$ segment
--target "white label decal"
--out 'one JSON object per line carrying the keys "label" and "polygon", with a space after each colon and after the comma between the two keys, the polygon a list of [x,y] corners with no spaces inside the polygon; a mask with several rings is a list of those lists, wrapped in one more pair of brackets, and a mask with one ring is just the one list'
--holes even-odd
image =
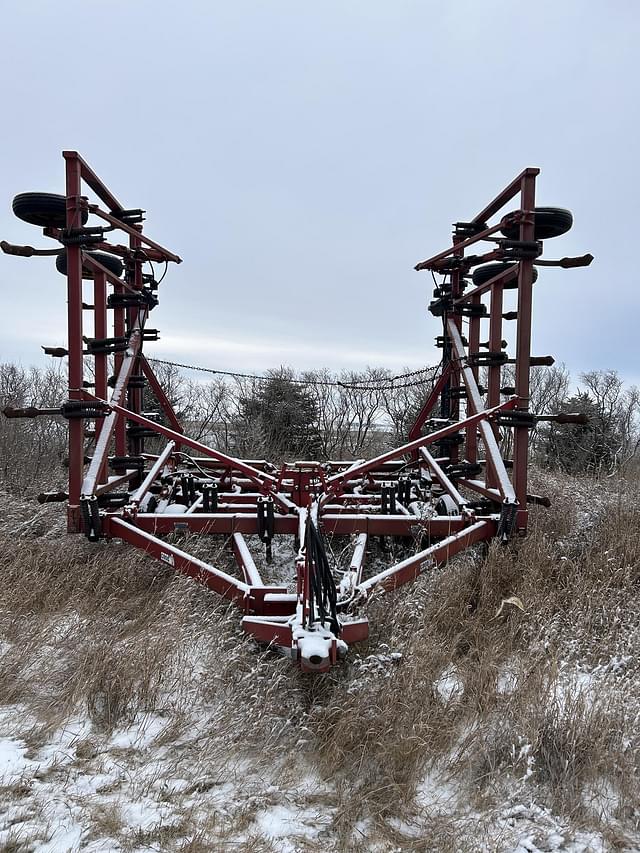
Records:
{"label": "white label decal", "polygon": [[174,567],[175,563],[173,554],[165,552],[161,552],[160,556],[160,560]]}

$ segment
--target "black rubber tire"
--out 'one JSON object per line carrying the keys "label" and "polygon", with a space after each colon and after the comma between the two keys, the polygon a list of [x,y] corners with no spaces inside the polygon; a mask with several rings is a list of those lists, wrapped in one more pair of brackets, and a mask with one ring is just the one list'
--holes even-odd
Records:
{"label": "black rubber tire", "polygon": [[[86,254],[90,256],[100,263],[114,275],[120,278],[123,272],[123,265],[120,259],[110,254],[101,252],[87,252]],[[64,275],[67,275],[67,254],[65,249],[56,258],[55,264],[57,271]],[[83,265],[83,279],[93,279],[93,271],[87,267]]]}
{"label": "black rubber tire", "polygon": [[[517,264],[501,263],[491,263],[476,268],[473,272],[473,285],[479,286],[485,283],[495,276],[509,268],[517,267]],[[504,289],[514,289],[518,286],[516,277],[504,285]],[[533,281],[537,281],[538,273],[537,268],[533,267]]]}
{"label": "black rubber tire", "polygon": [[[38,193],[30,192],[17,195],[13,200],[12,206],[14,214],[23,221],[41,227],[66,228],[66,196],[50,193]],[[82,224],[84,225],[88,218],[88,211],[82,211]]]}
{"label": "black rubber tire", "polygon": [[[533,239],[538,240],[550,239],[564,234],[570,230],[573,224],[573,216],[571,211],[562,208],[546,207],[535,207],[534,212],[535,234]],[[520,225],[502,227],[501,232],[507,239],[518,240],[520,233]]]}

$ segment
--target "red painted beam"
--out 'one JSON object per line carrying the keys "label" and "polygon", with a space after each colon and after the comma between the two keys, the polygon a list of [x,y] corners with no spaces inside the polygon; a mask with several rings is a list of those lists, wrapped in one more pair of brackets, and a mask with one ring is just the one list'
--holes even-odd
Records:
{"label": "red painted beam", "polygon": [[107,205],[112,210],[120,210],[124,209],[118,200],[106,186],[82,157],[76,151],[66,150],[61,153],[66,162],[68,168],[71,167],[77,169],[82,178],[89,186]]}
{"label": "red painted beam", "polygon": [[175,570],[191,577],[226,598],[241,604],[249,592],[249,586],[224,572],[185,552],[173,545],[165,542],[129,523],[115,516],[107,516],[105,520],[105,529],[109,536],[120,538],[137,548],[149,554]]}
{"label": "red painted beam", "polygon": [[434,545],[420,552],[390,568],[364,581],[356,590],[366,593],[378,586],[386,590],[391,590],[413,580],[426,569],[443,562],[476,542],[491,538],[495,534],[496,524],[495,520],[486,519],[478,522]]}
{"label": "red painted beam", "polygon": [[[173,429],[177,432],[182,434],[184,431],[175,411],[164,390],[143,353],[139,359],[141,369],[149,384],[156,398]],[[175,443],[178,450],[179,444]]]}
{"label": "red painted beam", "polygon": [[522,184],[525,178],[538,176],[540,169],[536,167],[527,167],[503,190],[481,211],[473,218],[472,222],[484,223],[502,208],[503,206],[520,192]]}
{"label": "red painted beam", "polygon": [[[438,516],[422,520],[415,516],[392,516],[355,514],[320,515],[320,526],[324,533],[338,535],[360,534],[413,536],[419,529],[432,537],[446,536],[468,525],[468,518],[461,516]],[[253,513],[226,514],[222,513],[208,514],[201,513],[172,515],[168,514],[149,514],[139,513],[136,518],[137,527],[150,533],[161,534],[183,532],[230,535],[234,533],[257,534],[258,530],[257,514]],[[274,518],[274,534],[296,534],[298,530],[298,516],[276,514]]]}
{"label": "red painted beam", "polygon": [[449,378],[451,370],[450,364],[446,364],[436,384],[430,393],[417,417],[415,422],[408,434],[408,439],[412,441],[418,438],[422,427],[428,418],[437,402]]}

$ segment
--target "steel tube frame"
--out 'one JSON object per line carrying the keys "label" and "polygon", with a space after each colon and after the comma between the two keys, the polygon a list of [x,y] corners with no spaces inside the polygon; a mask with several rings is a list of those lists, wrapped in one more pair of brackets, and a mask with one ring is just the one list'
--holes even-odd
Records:
{"label": "steel tube frame", "polygon": [[[107,309],[107,282],[105,274],[97,270],[94,274],[94,303],[93,307],[94,319],[94,338],[104,339],[108,336]],[[108,363],[106,354],[95,354],[95,389],[97,396],[103,398],[107,396]],[[99,483],[107,482],[107,465],[105,461],[96,476]],[[97,418],[96,423],[96,442],[99,438],[104,424]]]}
{"label": "steel tube frame", "polygon": [[[277,482],[276,478],[271,475],[256,469],[240,460],[209,447],[182,434],[170,429],[147,418],[110,400],[105,402],[116,414],[123,415],[135,422],[171,439],[228,465],[231,469],[240,471],[250,480],[258,486],[274,486]],[[93,398],[95,395],[86,395]]]}
{"label": "steel tube frame", "polygon": [[[247,614],[242,625],[261,641],[279,643],[300,657],[319,617],[309,590],[316,560],[306,553],[307,531],[311,524],[324,534],[354,537],[349,569],[355,578],[352,596],[337,601],[342,640],[354,642],[367,636],[367,620],[345,617],[345,611],[376,589],[391,590],[416,578],[420,573],[477,542],[503,534],[507,509],[515,507],[516,528],[526,530],[528,426],[517,422],[514,431],[513,483],[500,453],[496,415],[511,410],[528,413],[533,270],[534,258],[526,257],[484,283],[465,291],[469,269],[479,263],[510,258],[498,233],[506,223],[487,223],[512,199],[520,195],[520,210],[508,222],[519,227],[520,242],[534,242],[535,185],[539,169],[527,168],[473,218],[477,233],[470,235],[468,222],[456,227],[451,246],[415,267],[446,275],[433,311],[443,313],[444,364],[408,435],[408,442],[369,460],[291,463],[278,470],[265,460],[241,460],[189,438],[143,351],[145,323],[155,300],[141,295],[150,279],[142,274],[144,259],[181,263],[180,257],[148,237],[77,151],[65,151],[66,226],[82,238],[82,215],[86,210],[128,235],[128,246],[100,242],[92,246],[125,259],[125,278],[118,277],[71,241],[63,229],[47,228],[44,232],[66,244],[68,308],[69,401],[107,405],[108,416],[96,419],[94,453],[84,474],[84,417],[69,419],[69,531],[81,531],[86,498],[101,520],[88,534],[122,539],[236,603]],[[245,536],[257,535],[270,546],[272,536],[291,535],[297,537],[297,594],[264,582]],[[228,536],[242,581],[159,537],[192,533]],[[504,287],[517,277],[518,296],[514,398],[500,403]],[[430,542],[427,547],[367,579],[364,575],[366,552],[373,537]],[[459,515],[422,518],[408,510],[415,494],[425,497],[424,466],[459,509]],[[171,497],[187,505],[182,512],[140,512],[140,505],[162,472],[167,475]],[[93,339],[108,343],[83,352],[83,267],[92,271],[93,309]],[[143,376],[170,425],[166,426],[143,415]],[[476,513],[464,493],[475,492],[504,507],[502,512]],[[337,661],[338,638],[323,625],[328,655],[316,671],[321,671]],[[486,406],[478,386],[481,345],[489,349]],[[83,355],[95,357],[95,394],[83,388]],[[420,433],[439,400],[445,425],[423,437]],[[144,452],[145,429],[169,440],[157,455]],[[107,372],[109,347],[114,350],[115,384],[109,400]],[[465,257],[465,250],[484,240],[496,246],[483,254]],[[474,479],[480,439],[484,450],[485,480]],[[83,181],[109,210],[82,196]],[[107,475],[112,449],[118,459],[115,476]],[[185,454],[178,460],[181,445],[201,455],[195,461]],[[488,343],[480,344],[484,318],[489,322]],[[109,345],[108,310],[113,310],[113,341]],[[469,316],[468,344],[462,336],[464,314]],[[428,445],[441,443],[438,457],[428,451]],[[107,288],[126,301],[107,299]],[[465,417],[460,416],[461,401],[466,400]],[[129,339],[126,352],[120,351],[123,339]],[[127,421],[144,429],[127,430]],[[125,496],[111,493],[125,486]]]}
{"label": "steel tube frame", "polygon": [[[516,400],[503,403],[492,409],[486,410],[482,408],[463,420],[423,437],[414,440],[400,447],[382,454],[352,469],[349,476],[351,480],[355,474],[363,474],[373,469],[379,464],[392,459],[409,454],[426,444],[433,443],[473,424],[479,424],[501,411],[513,408]],[[345,474],[336,474],[327,478],[327,484],[332,486],[344,483],[347,478]]]}
{"label": "steel tube frame", "polygon": [[[530,359],[532,310],[533,259],[520,261],[518,280],[518,294],[515,377],[519,411],[528,412],[529,407]],[[525,426],[517,426],[514,430],[513,478],[516,495],[519,505],[516,521],[518,529],[526,530],[528,514],[526,501],[528,482],[528,458],[529,428]],[[523,178],[521,186],[521,209],[534,211],[536,174],[528,174]],[[531,219],[523,221],[520,226],[520,241],[534,241],[535,227],[533,217]]]}
{"label": "steel tube frame", "polygon": [[[155,375],[144,354],[140,354],[140,366],[157,400],[175,432],[180,433],[184,432],[179,420],[162,386]],[[176,450],[180,449],[179,443],[176,443]]]}
{"label": "steel tube frame", "polygon": [[357,587],[357,592],[365,595],[374,588],[379,586],[386,590],[394,589],[413,580],[426,569],[445,561],[455,554],[471,545],[488,538],[489,531],[495,528],[496,520],[483,520],[475,523],[397,564],[369,578]]}
{"label": "steel tube frame", "polygon": [[138,319],[129,339],[129,346],[121,365],[113,392],[108,404],[113,411],[106,417],[96,443],[94,455],[82,485],[82,495],[86,497],[93,495],[102,470],[107,461],[109,445],[118,421],[118,416],[114,410],[116,405],[126,392],[129,379],[132,373],[138,351],[141,343],[142,333]]}
{"label": "steel tube frame", "polygon": [[[478,426],[481,433],[489,466],[495,476],[497,486],[505,502],[512,503],[517,503],[516,494],[508,476],[491,424],[487,420],[479,419]],[[454,351],[460,364],[465,362],[461,369],[466,388],[468,403],[474,414],[497,411],[507,407],[513,409],[517,402],[514,397],[508,404],[503,404],[485,411],[472,369],[466,363],[466,357],[463,344],[458,330],[453,322],[449,319],[448,327]]]}
{"label": "steel tube frame", "polygon": [[[372,537],[385,535],[413,537],[419,532],[435,537],[448,535],[470,524],[468,516],[435,516],[425,519],[415,516],[362,513],[343,514],[323,513],[320,519],[320,527],[324,533],[344,536],[365,533]],[[230,535],[237,532],[247,535],[259,533],[258,520],[255,511],[247,512],[237,512],[197,513],[192,515],[163,513],[159,514],[137,513],[135,517],[136,526],[148,532],[159,534],[171,534],[181,532]],[[287,515],[276,514],[274,518],[274,535],[285,534],[303,536],[305,517],[291,514]]]}
{"label": "steel tube frame", "polygon": [[439,483],[445,491],[455,502],[460,509],[467,505],[468,501],[463,497],[436,460],[424,446],[420,450],[420,454]]}
{"label": "steel tube frame", "polygon": [[[68,327],[68,400],[83,400],[83,309],[82,252],[78,245],[70,245],[66,247],[67,263]],[[69,533],[80,528],[80,498],[84,452],[83,448],[84,428],[82,419],[69,420],[69,476],[68,525]],[[82,222],[82,210],[80,202],[81,188],[81,166],[77,159],[68,159],[66,165],[67,229],[81,228]]]}
{"label": "steel tube frame", "polygon": [[131,497],[131,504],[139,504],[147,493],[150,487],[157,478],[163,468],[171,456],[175,448],[175,442],[170,441],[167,445],[162,453],[158,457],[141,484]]}
{"label": "steel tube frame", "polygon": [[136,228],[123,222],[116,217],[104,211],[97,205],[89,204],[88,210],[106,221],[111,225],[120,229],[132,236],[139,239],[140,242],[154,250],[164,259],[177,263],[181,263],[181,258],[174,254],[146,236],[139,233]]}
{"label": "steel tube frame", "polygon": [[260,586],[265,586],[252,556],[241,533],[236,532],[232,534],[233,549],[237,564],[242,570],[247,584],[253,587]]}
{"label": "steel tube frame", "polygon": [[514,262],[514,267],[511,269],[506,269],[484,283],[473,288],[460,296],[454,301],[454,305],[462,305],[466,303],[471,302],[476,298],[492,291],[495,286],[499,284],[506,284],[514,279],[518,276],[517,266]]}
{"label": "steel tube frame", "polygon": [[[476,223],[484,223],[503,208],[506,204],[520,192],[521,194],[524,183],[533,179],[540,173],[540,169],[535,167],[527,167],[478,214],[471,220]],[[522,206],[524,210],[533,209]]]}
{"label": "steel tube frame", "polygon": [[356,574],[356,579],[355,586],[359,585],[362,581],[362,577],[366,555],[366,551],[368,540],[368,536],[365,532],[357,535],[356,543],[350,563],[350,571]]}
{"label": "steel tube frame", "polygon": [[417,439],[420,435],[421,428],[427,420],[433,409],[440,398],[441,394],[449,380],[451,367],[450,364],[446,364],[439,377],[417,417],[407,436],[410,441]]}
{"label": "steel tube frame", "polygon": [[249,593],[249,586],[207,563],[156,537],[118,517],[108,516],[107,524],[111,535],[121,539],[150,554],[173,569],[194,578],[224,597],[234,601],[242,601]]}
{"label": "steel tube frame", "polygon": [[501,229],[501,224],[485,229],[478,234],[465,240],[459,242],[449,249],[447,249],[428,259],[417,264],[414,268],[417,271],[428,269],[439,261],[448,257],[456,251],[462,250],[479,241],[490,237]]}
{"label": "steel tube frame", "polygon": [[[465,447],[466,459],[473,464],[477,462],[477,448],[478,444],[477,440],[478,434],[477,428],[474,426],[466,428],[465,441]],[[470,353],[479,351],[480,345],[480,317],[472,315],[469,322],[468,344]],[[481,299],[478,294],[470,300],[470,304],[475,308],[481,307]],[[476,385],[478,382],[479,372],[477,366],[472,366],[472,370]],[[499,398],[494,400],[489,397],[488,404],[489,408],[496,405],[500,402]]]}
{"label": "steel tube frame", "polygon": [[[122,211],[123,207],[118,200],[108,188],[100,179],[93,170],[77,151],[66,150],[61,153],[67,164],[67,169],[72,168],[77,174],[79,179],[84,180],[91,189],[112,209],[118,209]],[[78,191],[81,187],[78,183]]]}
{"label": "steel tube frame", "polygon": [[[83,250],[80,244],[68,243],[66,247],[67,261],[68,318],[68,339],[67,343],[69,370],[68,400],[75,401],[86,399],[84,391],[83,334],[83,267],[92,270],[94,281],[94,334],[96,338],[107,338],[106,309],[106,283],[113,285],[116,293],[136,290],[128,282],[117,277]],[[113,212],[123,210],[121,203],[77,151],[65,150],[63,156],[65,163],[66,229],[82,229],[82,214],[85,209],[100,215],[114,226],[136,237],[137,245],[130,241],[130,248],[145,242],[158,257],[180,263],[180,258],[140,233],[141,226],[133,227],[104,212],[96,205],[90,205],[82,193],[82,183],[86,183]],[[84,421],[80,418],[69,419],[69,474],[67,523],[69,532],[81,532],[80,500],[83,489]],[[105,353],[95,353],[95,386],[100,399],[106,398],[106,380],[107,358]],[[108,484],[106,451],[97,455],[101,458],[91,472],[91,495],[96,486]],[[127,451],[124,420],[118,420],[115,429],[116,455],[124,457]],[[120,308],[114,308],[114,336],[122,338],[125,334],[126,312]],[[104,437],[108,424],[97,422],[94,435],[102,448],[110,443]],[[142,282],[141,271],[142,259],[136,258],[133,264],[133,282],[139,288]],[[124,358],[120,352],[115,354],[116,375],[121,375]],[[121,254],[124,247],[114,247],[104,242],[101,249]],[[46,228],[45,233],[61,238],[59,229]],[[141,395],[137,394],[136,407],[141,401]]]}

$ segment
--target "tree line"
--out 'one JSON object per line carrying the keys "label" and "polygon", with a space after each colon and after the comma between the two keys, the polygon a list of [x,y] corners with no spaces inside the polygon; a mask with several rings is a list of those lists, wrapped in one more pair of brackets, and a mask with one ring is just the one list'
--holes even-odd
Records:
{"label": "tree line", "polygon": [[[393,382],[391,370],[380,368],[333,373],[327,369],[297,372],[287,366],[267,371],[263,379],[218,376],[208,382],[189,377],[175,366],[157,363],[153,366],[188,435],[234,455],[281,462],[301,459],[362,458],[403,443],[437,377],[438,367],[427,369],[420,376]],[[640,392],[637,387],[626,385],[615,370],[599,370],[582,373],[575,384],[565,366],[555,366],[531,371],[531,411],[542,415],[578,411],[590,415],[589,423],[583,426],[541,422],[530,433],[531,460],[543,467],[579,474],[606,475],[636,471],[640,453]],[[43,417],[24,420],[0,419],[0,478],[6,488],[23,493],[46,481],[47,486],[63,485],[66,454],[66,422],[60,418]],[[56,407],[66,396],[66,370],[59,364],[45,369],[0,363],[0,408],[29,406]],[[502,439],[506,456],[510,451],[511,431],[505,430]],[[149,394],[145,399],[146,412],[159,409]],[[508,366],[502,378],[506,386],[514,383]]]}
{"label": "tree line", "polygon": [[437,377],[438,367],[428,368],[418,376],[393,382],[393,372],[384,368],[368,368],[363,371],[344,371],[333,373],[326,369],[298,372],[288,367],[268,370],[262,378],[216,378],[205,383],[188,378],[176,367],[160,363],[152,365],[179,417],[192,437],[239,456],[266,457],[274,461],[305,459],[358,458],[396,445],[406,440],[406,436]]}

